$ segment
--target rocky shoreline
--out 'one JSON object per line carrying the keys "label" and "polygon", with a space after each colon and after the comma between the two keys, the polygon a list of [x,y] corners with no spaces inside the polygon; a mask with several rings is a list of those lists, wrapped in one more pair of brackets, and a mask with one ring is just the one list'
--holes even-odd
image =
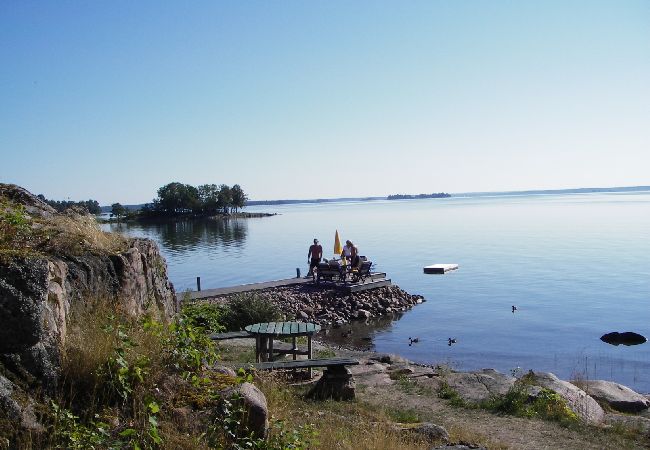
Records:
{"label": "rocky shoreline", "polygon": [[[256,295],[273,303],[284,313],[287,320],[294,320],[307,321],[324,326],[339,326],[354,320],[362,320],[389,315],[406,311],[417,305],[426,301],[423,296],[411,294],[394,285],[379,288],[350,294],[309,284],[302,284],[277,287],[256,291]],[[201,301],[213,303],[226,303],[231,297],[242,294],[229,294],[206,299]]]}
{"label": "rocky shoreline", "polygon": [[[350,294],[309,284],[299,284],[265,289],[254,292],[257,296],[269,300],[283,312],[286,320],[309,321],[323,326],[325,335],[334,328],[357,321],[379,320],[383,317],[389,320],[396,314],[404,312],[425,301],[421,295],[412,295],[395,285]],[[596,380],[564,381],[549,373],[531,371],[527,376],[535,381],[527,388],[531,400],[549,390],[555,392],[565,400],[568,406],[583,422],[595,424],[617,421],[633,422],[650,431],[650,401],[647,396],[635,392],[627,387],[611,381]],[[446,367],[419,365],[396,355],[378,354],[355,345],[336,348],[337,353],[356,357],[364,362],[355,371],[357,376],[367,371],[364,367],[372,366],[369,370],[377,375],[377,367],[384,367],[382,379],[390,379],[389,374],[398,369],[404,376],[416,378],[438,390],[443,382],[468,404],[478,404],[496,396],[506,395],[520,377],[500,373],[493,369],[487,369],[471,372],[456,372]],[[214,303],[225,303],[236,293],[203,300]],[[335,348],[325,342],[321,343],[326,347]],[[324,341],[331,340],[323,336]]]}

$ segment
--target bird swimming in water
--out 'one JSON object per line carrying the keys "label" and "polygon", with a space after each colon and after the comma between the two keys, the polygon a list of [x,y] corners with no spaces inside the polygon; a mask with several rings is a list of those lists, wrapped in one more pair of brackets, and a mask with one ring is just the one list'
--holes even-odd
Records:
{"label": "bird swimming in water", "polygon": [[419,338],[418,337],[414,338],[409,337],[409,345],[410,347],[413,343],[417,343],[419,342]]}
{"label": "bird swimming in water", "polygon": [[518,308],[514,305],[512,305],[512,313],[516,313],[515,312],[517,309]]}
{"label": "bird swimming in water", "polygon": [[451,345],[456,343],[457,342],[456,338],[448,338],[448,345],[451,346]]}

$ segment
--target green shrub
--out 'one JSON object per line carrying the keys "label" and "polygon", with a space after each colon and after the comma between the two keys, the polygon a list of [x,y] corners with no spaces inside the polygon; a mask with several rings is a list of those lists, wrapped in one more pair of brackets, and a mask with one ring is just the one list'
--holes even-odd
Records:
{"label": "green shrub", "polygon": [[535,417],[546,420],[559,422],[566,425],[578,422],[578,417],[567,405],[565,400],[557,393],[544,387],[534,399],[530,396],[527,389],[528,383],[517,382],[504,396],[495,396],[487,401],[482,403],[481,407],[498,413],[530,418]]}
{"label": "green shrub", "polygon": [[228,331],[233,331],[242,330],[245,326],[256,323],[278,321],[281,317],[281,313],[278,307],[270,301],[255,294],[240,294],[232,298],[232,299],[224,309],[223,322]]}
{"label": "green shrub", "polygon": [[417,423],[421,421],[418,414],[415,410],[411,409],[401,410],[403,409],[389,409],[387,412],[389,416],[393,421],[401,423]]}
{"label": "green shrub", "polygon": [[467,406],[467,404],[457,391],[449,386],[447,382],[443,381],[438,391],[439,398],[445,399],[449,400],[451,405],[458,406]]}
{"label": "green shrub", "polygon": [[224,307],[208,303],[192,302],[184,302],[181,313],[184,320],[194,327],[202,327],[208,332],[216,333],[224,330],[224,326],[222,325],[224,312]]}

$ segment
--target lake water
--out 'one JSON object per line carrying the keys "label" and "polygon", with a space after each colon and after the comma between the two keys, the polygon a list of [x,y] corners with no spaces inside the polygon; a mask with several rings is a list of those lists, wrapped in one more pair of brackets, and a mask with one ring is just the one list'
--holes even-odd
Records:
{"label": "lake water", "polygon": [[[200,275],[203,289],[293,277],[297,266],[307,271],[307,249],[314,237],[320,238],[326,258],[331,256],[336,228],[343,239],[351,239],[368,258],[396,284],[411,293],[423,294],[427,301],[393,321],[385,320],[355,334],[370,334],[375,351],[397,353],[415,361],[429,364],[446,363],[461,371],[492,367],[507,373],[517,368],[550,371],[565,379],[572,377],[614,380],[642,392],[650,392],[650,343],[634,346],[611,346],[599,340],[602,334],[613,331],[634,331],[650,338],[650,193],[591,194],[483,197],[255,207],[246,210],[280,213],[273,217],[245,220],[184,222],[155,225],[106,225],[110,229],[157,240],[168,263],[170,277],[178,290],[195,289],[196,277]],[[461,269],[445,275],[424,275],[421,267],[436,263],[458,263]],[[418,336],[421,342],[410,346],[407,338]],[[456,345],[447,345],[449,337],[457,339]]]}

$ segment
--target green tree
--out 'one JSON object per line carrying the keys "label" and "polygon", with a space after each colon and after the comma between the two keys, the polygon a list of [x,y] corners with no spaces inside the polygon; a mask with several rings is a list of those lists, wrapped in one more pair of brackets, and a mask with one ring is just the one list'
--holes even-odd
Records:
{"label": "green tree", "polygon": [[239,207],[240,209],[244,207],[248,198],[241,187],[237,183],[231,188],[232,204],[235,209],[236,213]]}
{"label": "green tree", "polygon": [[229,208],[232,206],[232,195],[231,188],[225,184],[219,185],[219,190],[217,196],[217,207],[223,209],[223,213],[228,213]]}
{"label": "green tree", "polygon": [[206,213],[214,213],[217,211],[219,187],[215,184],[206,184],[198,186],[198,192],[199,200],[201,204],[202,211]]}
{"label": "green tree", "polygon": [[115,203],[111,205],[111,214],[116,217],[117,217],[118,221],[126,214],[127,210],[124,206],[119,203]]}
{"label": "green tree", "polygon": [[99,204],[96,200],[89,199],[89,200],[79,203],[83,203],[83,206],[87,209],[89,213],[94,214],[101,214],[101,208]]}
{"label": "green tree", "polygon": [[193,211],[200,208],[199,193],[197,188],[193,186],[176,182],[172,182],[158,189],[159,204],[162,211],[171,214]]}

